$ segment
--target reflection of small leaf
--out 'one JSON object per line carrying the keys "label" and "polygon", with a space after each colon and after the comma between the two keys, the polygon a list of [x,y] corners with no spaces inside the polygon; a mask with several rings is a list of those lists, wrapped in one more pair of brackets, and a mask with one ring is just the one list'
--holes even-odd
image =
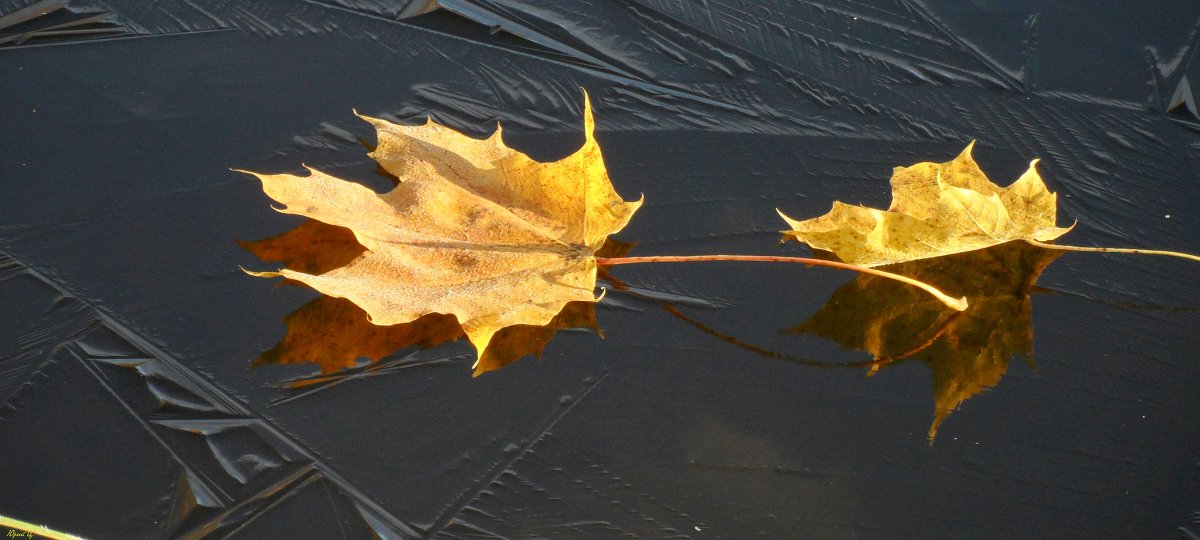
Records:
{"label": "reflection of small leaf", "polygon": [[932,368],[936,414],[928,436],[932,441],[944,419],[964,401],[998,383],[1013,355],[1032,359],[1031,307],[1028,295],[1041,272],[1061,253],[1016,242],[975,251],[893,265],[887,270],[925,281],[943,289],[963,293],[970,301],[967,310],[959,314],[933,299],[899,283],[865,274],[838,289],[822,308],[808,320],[788,331],[794,333],[809,333],[830,339],[849,349],[864,350],[880,361],[918,359]]}
{"label": "reflection of small leaf", "polygon": [[346,298],[365,310],[376,325],[406,324],[432,312],[455,316],[482,359],[498,330],[515,325],[548,325],[569,301],[595,302],[596,253],[609,235],[623,228],[641,203],[621,200],[609,181],[599,147],[593,135],[594,121],[585,95],[584,144],[576,153],[556,162],[540,163],[503,145],[499,129],[488,140],[475,140],[431,121],[422,126],[404,126],[364,116],[377,128],[379,143],[372,156],[401,182],[391,191],[381,196],[362,186],[311,169],[308,177],[256,174],[268,195],[286,206],[282,212],[298,214],[351,230],[364,251],[345,265],[317,274],[290,268],[253,274],[266,277],[281,276],[304,283],[327,295]]}
{"label": "reflection of small leaf", "polygon": [[1008,187],[1001,188],[990,182],[971,156],[973,142],[957,157],[946,163],[925,162],[895,169],[891,180],[893,201],[887,211],[835,202],[832,210],[825,215],[800,222],[780,213],[793,230],[783,233],[814,248],[831,251],[844,262],[866,266],[878,266],[975,250],[1015,240],[1051,241],[1071,229],[1056,227],[1056,195],[1049,192],[1035,169],[1036,159],[1018,180]]}

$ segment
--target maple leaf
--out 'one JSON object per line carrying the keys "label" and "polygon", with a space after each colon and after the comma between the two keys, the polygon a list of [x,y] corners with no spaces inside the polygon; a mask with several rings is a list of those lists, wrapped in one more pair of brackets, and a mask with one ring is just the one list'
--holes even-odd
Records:
{"label": "maple leaf", "polygon": [[928,436],[932,442],[942,422],[964,401],[997,384],[1012,357],[1032,358],[1033,328],[1029,295],[1042,271],[1063,253],[1018,242],[948,256],[912,261],[887,267],[889,271],[909,276],[935,285],[964,293],[970,306],[962,313],[895,281],[865,274],[840,287],[815,315],[787,332],[820,335],[847,348],[867,351],[877,360],[871,371],[909,359],[925,362],[933,371],[934,417]]}
{"label": "maple leaf", "polygon": [[887,211],[835,202],[828,214],[799,222],[779,212],[792,229],[783,233],[813,248],[832,252],[844,262],[869,267],[971,251],[1015,240],[1046,242],[1057,238],[1072,229],[1056,226],[1056,195],[1048,190],[1035,168],[1038,160],[1033,160],[1025,173],[1010,186],[1002,188],[990,182],[971,156],[974,141],[954,159],[945,163],[924,162],[894,170],[891,182],[893,200]]}
{"label": "maple leaf", "polygon": [[594,118],[585,92],[583,147],[555,163],[540,163],[504,145],[500,128],[486,140],[476,140],[430,120],[422,126],[406,126],[362,116],[377,129],[378,147],[369,155],[401,182],[385,195],[310,168],[308,176],[254,173],[267,195],[286,206],[280,212],[297,214],[350,230],[364,251],[347,264],[316,275],[285,268],[275,272],[249,272],[260,277],[282,276],[305,284],[329,296],[345,298],[365,310],[373,324],[383,326],[407,323],[431,313],[453,315],[482,358],[499,329],[516,325],[544,326],[570,302],[595,302],[596,253],[609,235],[622,229],[642,202],[625,202],[612,187],[594,133]]}

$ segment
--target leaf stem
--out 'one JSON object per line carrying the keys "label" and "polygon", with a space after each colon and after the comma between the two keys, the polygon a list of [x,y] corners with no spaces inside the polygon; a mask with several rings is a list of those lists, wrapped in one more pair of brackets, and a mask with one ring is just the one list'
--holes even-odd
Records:
{"label": "leaf stem", "polygon": [[1126,248],[1092,247],[1062,245],[1046,243],[1030,239],[1024,239],[1027,243],[1039,247],[1063,251],[1090,252],[1127,253],[1139,254],[1160,255],[1170,256],[1184,258],[1196,261],[1200,261],[1200,256],[1193,255],[1185,253],[1172,251]]}
{"label": "leaf stem", "polygon": [[935,297],[949,307],[958,311],[964,311],[968,305],[965,297],[952,298],[929,284],[900,275],[871,268],[833,261],[799,257],[747,255],[694,255],[690,256],[654,256],[609,258],[599,257],[595,259],[598,266],[611,266],[627,264],[662,263],[700,262],[718,261],[794,263],[834,268],[874,275],[902,282],[922,289]]}

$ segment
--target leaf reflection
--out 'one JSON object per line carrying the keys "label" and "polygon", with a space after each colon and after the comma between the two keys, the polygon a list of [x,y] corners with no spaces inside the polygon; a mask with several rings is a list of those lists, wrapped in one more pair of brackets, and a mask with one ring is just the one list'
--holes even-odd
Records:
{"label": "leaf reflection", "polygon": [[[408,323],[386,326],[372,325],[365,311],[348,300],[323,295],[286,316],[287,331],[283,339],[251,364],[255,367],[276,364],[313,363],[326,375],[357,366],[361,357],[376,362],[398,350],[408,347],[429,348],[464,337],[464,332],[453,315],[429,314]],[[309,219],[294,229],[273,237],[239,244],[264,262],[281,263],[288,268],[312,274],[319,274],[344,265],[364,251],[350,230]],[[590,329],[603,336],[596,322],[593,302],[570,302],[547,324],[542,326],[518,325],[504,328],[497,332],[476,366],[474,376],[501,368],[529,355],[540,357],[547,343],[560,330],[579,328]],[[610,242],[596,253],[600,256],[621,256],[631,246]],[[297,282],[287,281],[288,285],[301,285]]]}
{"label": "leaf reflection", "polygon": [[827,338],[849,349],[864,350],[877,359],[870,369],[871,374],[898,361],[912,359],[926,363],[932,371],[935,414],[928,435],[932,442],[942,422],[964,401],[997,384],[1015,355],[1032,362],[1032,335],[1030,295],[1041,272],[1062,253],[1019,242],[1007,242],[987,249],[888,266],[886,270],[918,279],[968,298],[969,308],[960,314],[908,286],[865,274],[838,289],[821,309],[808,320],[787,332],[811,334]]}
{"label": "leaf reflection", "polygon": [[[958,313],[921,291],[889,279],[864,274],[838,289],[816,314],[787,332],[820,336],[850,349],[867,351],[874,360],[847,364],[807,361],[740,342],[692,320],[667,303],[659,303],[671,313],[730,343],[766,355],[817,367],[868,367],[871,374],[895,363],[918,359],[932,369],[935,413],[928,435],[932,442],[945,419],[966,400],[997,384],[1014,356],[1032,361],[1031,293],[1041,272],[1062,253],[1019,242],[1010,242],[986,249],[889,266],[886,270],[911,277],[967,297],[971,307]],[[384,327],[371,324],[365,312],[346,299],[321,296],[286,316],[287,332],[280,342],[262,354],[252,365],[313,363],[326,375],[358,366],[363,357],[374,363],[406,347],[429,348],[464,337],[463,331],[452,315],[430,314],[408,323]],[[263,261],[280,264],[315,275],[341,266],[364,250],[349,230],[310,220],[278,236],[240,244]],[[474,372],[475,376],[504,367],[528,355],[540,356],[546,345],[559,330],[585,328],[601,334],[591,302],[571,302],[547,326],[514,326],[498,331]],[[609,240],[596,255],[608,257],[624,257],[635,244]],[[600,278],[623,290],[624,284],[601,271]],[[292,386],[308,384],[301,380]]]}

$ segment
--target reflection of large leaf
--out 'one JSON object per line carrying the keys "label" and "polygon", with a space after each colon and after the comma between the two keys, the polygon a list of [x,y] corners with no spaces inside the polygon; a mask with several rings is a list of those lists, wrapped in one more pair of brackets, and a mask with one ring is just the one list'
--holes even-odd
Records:
{"label": "reflection of large leaf", "polygon": [[499,129],[488,140],[475,140],[431,121],[423,126],[404,126],[366,117],[378,130],[378,147],[370,154],[401,183],[383,196],[364,187],[310,169],[310,176],[256,174],[267,194],[287,207],[282,210],[350,229],[365,251],[345,265],[315,275],[290,268],[255,275],[284,277],[304,283],[328,295],[346,298],[364,309],[376,325],[408,323],[433,312],[455,316],[482,359],[496,332],[511,325],[546,325],[571,301],[595,302],[596,262],[593,255],[608,235],[622,229],[641,203],[621,200],[610,183],[597,142],[590,107],[585,98],[583,146],[576,153],[556,162],[540,163],[503,145]]}
{"label": "reflection of large leaf", "polygon": [[[453,315],[428,314],[408,323],[384,326],[373,324],[365,311],[347,300],[323,295],[286,316],[287,332],[283,339],[259,358],[254,365],[316,363],[325,374],[356,366],[360,358],[376,361],[400,349],[411,346],[427,348],[460,338],[465,334]],[[308,219],[296,228],[276,236],[251,242],[241,242],[242,246],[265,262],[280,262],[287,268],[314,274],[320,274],[343,265],[364,250],[349,230]],[[503,367],[527,355],[540,356],[546,344],[559,329],[584,328],[599,332],[592,302],[570,302],[547,325],[514,325],[498,330],[475,366],[475,375]],[[606,257],[624,256],[633,245],[608,239],[596,255]]]}
{"label": "reflection of large leaf", "polygon": [[998,383],[1013,355],[1032,359],[1032,332],[1029,294],[1041,272],[1061,253],[1015,241],[976,251],[894,265],[887,270],[925,281],[945,290],[964,294],[970,303],[966,311],[958,313],[920,292],[891,280],[863,274],[837,290],[827,303],[806,322],[789,330],[794,333],[810,333],[830,339],[847,348],[867,351],[883,365],[895,360],[918,359],[928,364],[933,372],[933,390],[936,406],[935,418],[928,434],[932,441],[944,419],[964,401]]}
{"label": "reflection of large leaf", "polygon": [[287,333],[279,343],[262,354],[253,365],[315,363],[327,374],[356,366],[359,358],[376,361],[398,350],[409,346],[430,347],[462,337],[461,328],[452,315],[430,314],[405,324],[382,326],[371,324],[365,312],[346,299],[321,296],[286,316]]}
{"label": "reflection of large leaf", "polygon": [[297,227],[275,236],[253,241],[238,242],[242,247],[252,253],[264,262],[278,262],[293,271],[316,275],[324,273],[347,264],[363,253],[366,249],[357,242],[353,233],[348,229],[327,224],[313,219],[309,219]]}
{"label": "reflection of large leaf", "polygon": [[[324,373],[331,373],[356,366],[359,358],[376,361],[400,349],[411,346],[427,348],[463,337],[462,328],[452,315],[428,314],[408,323],[386,326],[372,324],[363,310],[345,299],[321,296],[285,317],[288,332],[280,342],[261,356],[253,365],[316,363]],[[475,366],[475,375],[501,368],[527,355],[540,357],[545,346],[558,330],[573,328],[585,328],[598,331],[592,302],[570,302],[547,324],[542,326],[516,325],[503,328],[494,335],[489,346]]]}
{"label": "reflection of large leaf", "polygon": [[925,162],[895,169],[891,181],[893,201],[887,211],[835,202],[831,211],[820,217],[798,221],[780,213],[793,230],[784,233],[815,249],[831,251],[842,261],[863,266],[877,266],[971,251],[1015,240],[1050,241],[1071,230],[1056,226],[1056,195],[1049,192],[1035,169],[1036,159],[1022,176],[1010,186],[1001,188],[991,182],[971,157],[972,142],[958,157],[946,163]]}

